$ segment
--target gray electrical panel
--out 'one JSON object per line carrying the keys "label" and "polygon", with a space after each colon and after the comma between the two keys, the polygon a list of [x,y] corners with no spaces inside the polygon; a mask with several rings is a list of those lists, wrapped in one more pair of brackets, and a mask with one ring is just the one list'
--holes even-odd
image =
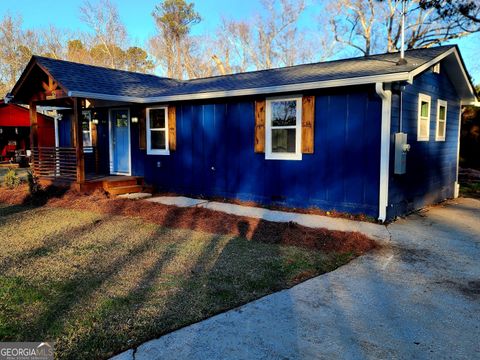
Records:
{"label": "gray electrical panel", "polygon": [[402,175],[406,173],[406,168],[407,154],[410,149],[410,145],[407,142],[407,134],[401,132],[399,133],[395,133],[395,153],[394,170],[394,174]]}

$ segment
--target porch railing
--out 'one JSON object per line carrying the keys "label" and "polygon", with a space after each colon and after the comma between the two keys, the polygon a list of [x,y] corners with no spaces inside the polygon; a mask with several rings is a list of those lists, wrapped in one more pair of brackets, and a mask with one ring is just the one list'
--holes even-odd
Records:
{"label": "porch railing", "polygon": [[57,147],[39,147],[32,150],[33,162],[33,171],[37,177],[58,180],[76,181],[77,175],[77,165],[76,152],[75,148]]}

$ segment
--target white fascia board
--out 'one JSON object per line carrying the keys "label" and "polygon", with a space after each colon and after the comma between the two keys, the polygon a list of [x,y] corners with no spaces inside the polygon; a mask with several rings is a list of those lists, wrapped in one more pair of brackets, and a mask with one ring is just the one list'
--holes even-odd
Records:
{"label": "white fascia board", "polygon": [[451,54],[457,49],[453,48],[452,48],[433,59],[411,71],[409,77],[409,82],[413,82],[413,78],[419,74],[426,70]]}
{"label": "white fascia board", "polygon": [[472,99],[476,99],[475,92],[472,86],[466,71],[461,60],[460,55],[455,47],[451,49],[440,55],[428,62],[410,72],[409,78],[407,81],[412,84],[414,77],[421,73],[429,68],[447,57],[452,54],[454,54],[462,73],[463,77],[472,96]]}
{"label": "white fascia board", "polygon": [[325,81],[312,82],[277,86],[233,90],[209,92],[205,92],[177,95],[144,98],[125,96],[119,96],[87,92],[73,91],[68,92],[68,97],[78,97],[114,101],[141,103],[145,104],[178,101],[198,100],[214,98],[219,98],[265,94],[269,94],[309,90],[326,88],[371,84],[381,82],[405,81],[409,79],[409,72],[396,73],[373,76],[360,77]]}
{"label": "white fascia board", "polygon": [[76,97],[93,99],[100,100],[114,101],[125,102],[139,103],[143,103],[145,99],[136,97],[126,96],[121,96],[105,94],[89,92],[77,91],[70,91],[67,93],[68,97]]}

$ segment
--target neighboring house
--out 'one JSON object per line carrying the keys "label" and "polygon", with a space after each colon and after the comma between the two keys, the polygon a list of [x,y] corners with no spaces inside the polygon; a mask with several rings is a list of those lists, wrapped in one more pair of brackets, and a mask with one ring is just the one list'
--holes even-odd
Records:
{"label": "neighboring house", "polygon": [[[44,173],[53,179],[71,178],[83,186],[92,182],[90,173],[139,176],[160,191],[197,196],[218,197],[304,208],[314,207],[351,213],[362,213],[384,220],[456,195],[457,187],[459,122],[462,105],[476,101],[476,95],[456,45],[406,51],[406,64],[398,65],[399,53],[385,54],[185,81],[179,81],[155,76],[108,69],[34,56],[12,91],[15,103],[69,107],[58,124],[58,143],[74,161],[75,172],[71,171],[71,159]],[[32,132],[32,141],[36,145],[39,136]]]}
{"label": "neighboring house", "polygon": [[[14,104],[8,104],[0,99],[0,162],[7,162],[14,161],[20,154],[24,155],[30,148],[30,120],[29,111],[27,108]],[[42,146],[54,146],[54,132],[53,128],[54,124],[52,118],[39,114],[38,117],[38,126],[39,136],[42,140]]]}

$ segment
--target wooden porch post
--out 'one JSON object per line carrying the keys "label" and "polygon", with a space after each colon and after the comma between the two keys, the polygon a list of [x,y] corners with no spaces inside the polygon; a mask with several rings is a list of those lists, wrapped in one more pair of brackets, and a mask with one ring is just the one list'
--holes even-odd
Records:
{"label": "wooden porch post", "polygon": [[81,105],[81,99],[77,98],[73,98],[73,118],[72,122],[73,138],[73,144],[76,150],[76,156],[77,164],[76,162],[77,184],[83,184],[85,181],[84,152],[83,154],[83,136],[81,122],[81,114],[82,110]]}
{"label": "wooden porch post", "polygon": [[30,101],[29,106],[30,128],[30,148],[33,153],[34,149],[38,150],[38,126],[37,117],[36,104],[32,101]]}

